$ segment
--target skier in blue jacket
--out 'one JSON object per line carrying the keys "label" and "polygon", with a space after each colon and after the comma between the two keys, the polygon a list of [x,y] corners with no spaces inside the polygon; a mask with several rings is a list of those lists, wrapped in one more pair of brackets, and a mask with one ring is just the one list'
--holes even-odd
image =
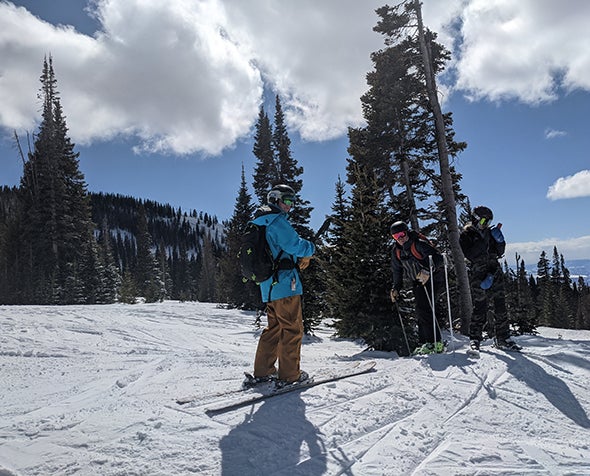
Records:
{"label": "skier in blue jacket", "polygon": [[[295,202],[295,191],[287,185],[275,185],[267,195],[267,204],[259,209],[253,223],[266,226],[266,238],[273,256],[278,262],[278,271],[270,278],[260,283],[262,299],[266,304],[266,312],[268,323],[259,340],[255,358],[253,380],[248,379],[243,383],[248,386],[273,379],[277,377],[281,385],[308,380],[308,374],[300,369],[300,355],[303,332],[302,303],[301,298],[303,291],[299,271],[307,267],[316,247],[313,243],[300,237],[288,221],[288,214]],[[276,365],[278,359],[278,372]]]}

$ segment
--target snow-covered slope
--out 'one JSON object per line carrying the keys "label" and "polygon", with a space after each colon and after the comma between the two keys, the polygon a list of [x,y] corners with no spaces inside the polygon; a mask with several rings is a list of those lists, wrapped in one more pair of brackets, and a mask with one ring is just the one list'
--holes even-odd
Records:
{"label": "snow-covered slope", "polygon": [[[239,387],[243,371],[250,370],[260,329],[253,328],[253,314],[225,310],[210,304],[168,302],[160,304],[49,307],[40,306],[0,307],[0,475],[338,475],[579,475],[590,474],[590,333],[542,328],[540,337],[517,337],[526,353],[509,355],[484,345],[481,360],[470,361],[465,356],[466,339],[458,338],[449,354],[401,359],[394,354],[363,352],[360,343],[333,339],[327,326],[305,342],[302,353],[302,367],[312,373],[321,367],[346,365],[349,360],[376,359],[376,372],[288,394],[209,419],[202,411],[215,393]],[[201,396],[194,405],[178,406],[173,399],[190,394]]]}

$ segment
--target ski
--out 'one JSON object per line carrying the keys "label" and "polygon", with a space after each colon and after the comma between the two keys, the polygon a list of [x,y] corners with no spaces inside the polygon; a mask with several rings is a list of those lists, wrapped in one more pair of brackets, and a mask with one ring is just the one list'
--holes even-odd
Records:
{"label": "ski", "polygon": [[[199,400],[209,400],[219,398],[227,397],[238,394],[251,393],[257,390],[272,388],[272,381],[259,383],[259,385],[247,387],[243,386],[239,388],[201,395],[190,395],[178,398],[175,400],[178,405],[184,405]],[[243,373],[247,377],[252,376],[247,371]]]}
{"label": "ski", "polygon": [[326,383],[331,382],[366,373],[373,371],[376,361],[364,361],[358,362],[353,366],[344,367],[339,369],[331,369],[317,372],[306,381],[292,384],[282,387],[273,387],[265,390],[261,389],[261,393],[254,395],[250,393],[243,395],[237,395],[233,398],[226,399],[214,404],[208,405],[205,409],[205,413],[209,416],[225,413],[252,404],[274,397],[295,391],[303,390],[309,388]]}

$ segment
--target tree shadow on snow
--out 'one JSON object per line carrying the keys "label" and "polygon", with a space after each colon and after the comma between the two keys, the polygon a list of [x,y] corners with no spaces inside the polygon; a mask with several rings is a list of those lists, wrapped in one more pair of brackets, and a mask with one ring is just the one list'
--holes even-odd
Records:
{"label": "tree shadow on snow", "polygon": [[547,400],[564,415],[583,428],[590,428],[590,421],[585,411],[566,384],[560,379],[549,374],[540,366],[522,354],[515,353],[507,355],[498,354],[497,357],[507,363],[507,370],[516,378],[527,385],[531,389],[544,395]]}
{"label": "tree shadow on snow", "polygon": [[326,453],[319,429],[306,419],[305,404],[298,393],[279,400],[265,401],[254,414],[248,414],[243,422],[229,432],[219,443],[222,454],[222,476],[258,476],[262,474],[283,475],[322,475],[326,470]]}

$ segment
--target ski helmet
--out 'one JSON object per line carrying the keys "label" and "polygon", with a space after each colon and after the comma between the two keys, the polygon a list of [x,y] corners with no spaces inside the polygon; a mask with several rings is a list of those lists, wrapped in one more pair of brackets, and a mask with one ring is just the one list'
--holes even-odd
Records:
{"label": "ski helmet", "polygon": [[289,185],[280,184],[272,187],[267,196],[267,202],[275,204],[279,201],[285,202],[285,200],[290,201],[291,205],[295,200],[295,192]]}
{"label": "ski helmet", "polygon": [[476,206],[472,211],[472,223],[482,227],[486,227],[493,219],[493,213],[489,207],[483,206]]}
{"label": "ski helmet", "polygon": [[403,232],[407,233],[409,230],[407,224],[402,221],[398,221],[394,223],[393,223],[390,228],[390,234],[393,236],[399,233]]}

